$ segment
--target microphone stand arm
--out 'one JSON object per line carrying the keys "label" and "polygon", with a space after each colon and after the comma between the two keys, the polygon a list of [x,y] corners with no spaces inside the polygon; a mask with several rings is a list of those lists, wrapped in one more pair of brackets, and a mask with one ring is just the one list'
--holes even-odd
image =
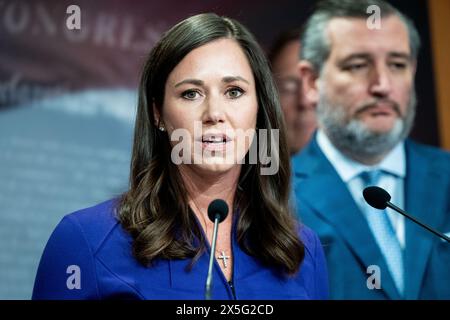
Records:
{"label": "microphone stand arm", "polygon": [[217,234],[219,222],[219,218],[220,218],[219,214],[216,214],[214,224],[213,236],[210,255],[209,265],[208,269],[208,273],[206,282],[205,297],[206,300],[211,300],[212,275],[213,262],[214,262],[216,247]]}
{"label": "microphone stand arm", "polygon": [[388,207],[396,211],[414,222],[418,224],[424,228],[438,236],[444,240],[450,243],[450,238],[447,236],[437,231],[423,223],[418,220],[390,202],[388,200],[386,203],[387,207]]}

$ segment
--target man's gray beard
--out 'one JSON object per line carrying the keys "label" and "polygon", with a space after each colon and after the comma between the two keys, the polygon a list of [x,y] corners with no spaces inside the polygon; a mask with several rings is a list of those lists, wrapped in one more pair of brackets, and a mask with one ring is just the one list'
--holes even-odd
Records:
{"label": "man's gray beard", "polygon": [[396,119],[394,126],[389,132],[383,133],[373,132],[366,127],[363,122],[357,119],[353,118],[348,122],[343,106],[334,106],[330,104],[325,93],[321,93],[317,108],[317,115],[319,124],[335,147],[352,159],[360,161],[365,160],[370,161],[386,154],[409,135],[413,125],[416,107],[416,96],[414,88],[411,93],[405,117]]}

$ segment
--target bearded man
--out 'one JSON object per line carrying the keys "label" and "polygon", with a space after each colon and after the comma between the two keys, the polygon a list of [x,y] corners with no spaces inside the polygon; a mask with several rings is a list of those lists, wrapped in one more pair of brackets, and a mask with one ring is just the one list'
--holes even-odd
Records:
{"label": "bearded man", "polygon": [[[416,143],[407,138],[413,125],[416,103],[414,80],[420,41],[417,30],[408,18],[388,3],[377,0],[333,0],[321,2],[306,24],[301,40],[301,59],[298,69],[302,80],[304,98],[317,105],[318,130],[309,144],[301,153],[293,158],[296,204],[300,220],[318,232],[324,247],[328,263],[331,299],[450,299],[450,245],[395,212],[377,210],[368,206],[363,199],[362,190],[369,185],[377,185],[387,190],[393,196],[391,201],[425,223],[445,233],[450,232],[450,155],[438,149]],[[375,28],[367,11],[370,6],[379,10],[381,21]]]}

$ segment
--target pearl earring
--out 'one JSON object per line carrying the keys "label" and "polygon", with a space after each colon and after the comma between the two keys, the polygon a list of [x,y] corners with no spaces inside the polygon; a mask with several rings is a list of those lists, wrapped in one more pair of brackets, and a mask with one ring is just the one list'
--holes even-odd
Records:
{"label": "pearl earring", "polygon": [[165,127],[163,122],[161,122],[161,119],[158,119],[157,123],[155,123],[155,124],[161,132],[164,132],[165,131]]}

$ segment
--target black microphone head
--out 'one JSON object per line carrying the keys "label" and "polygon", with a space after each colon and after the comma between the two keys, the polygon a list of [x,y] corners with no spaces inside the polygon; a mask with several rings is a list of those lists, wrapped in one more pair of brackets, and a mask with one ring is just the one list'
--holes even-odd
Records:
{"label": "black microphone head", "polygon": [[221,223],[227,217],[229,208],[227,204],[224,200],[220,199],[215,199],[209,204],[208,209],[208,216],[211,221],[214,222],[217,214],[219,215],[219,223]]}
{"label": "black microphone head", "polygon": [[376,186],[372,186],[368,187],[363,190],[363,194],[364,198],[369,205],[375,208],[382,210],[386,208],[387,206],[387,202],[391,200],[391,197],[388,192],[381,188]]}

